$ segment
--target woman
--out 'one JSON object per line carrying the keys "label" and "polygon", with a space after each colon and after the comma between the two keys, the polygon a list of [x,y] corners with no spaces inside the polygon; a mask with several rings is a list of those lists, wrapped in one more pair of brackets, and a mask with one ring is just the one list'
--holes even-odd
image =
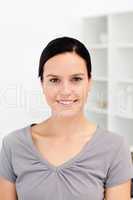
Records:
{"label": "woman", "polygon": [[109,200],[130,200],[131,172],[132,166],[129,148],[123,137],[117,134],[108,131],[89,121],[84,114],[84,105],[86,104],[91,88],[91,62],[89,53],[86,47],[79,41],[73,38],[65,37],[53,39],[46,47],[41,54],[39,66],[39,75],[41,82],[43,92],[50,107],[52,112],[51,116],[47,119],[37,124],[33,124],[14,131],[4,137],[0,157],[0,199],[5,200],[56,200]]}

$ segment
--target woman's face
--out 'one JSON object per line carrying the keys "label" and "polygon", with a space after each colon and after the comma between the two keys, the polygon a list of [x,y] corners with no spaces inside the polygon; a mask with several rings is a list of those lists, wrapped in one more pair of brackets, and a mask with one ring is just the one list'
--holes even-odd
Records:
{"label": "woman's face", "polygon": [[91,83],[91,79],[88,80],[88,78],[86,64],[83,58],[82,58],[75,53],[71,52],[70,52],[59,54],[51,58],[45,63],[43,75],[43,79],[42,86],[44,95],[45,93],[46,100],[48,104],[52,110],[52,115],[57,116],[73,116],[83,112],[84,105],[86,102]]}

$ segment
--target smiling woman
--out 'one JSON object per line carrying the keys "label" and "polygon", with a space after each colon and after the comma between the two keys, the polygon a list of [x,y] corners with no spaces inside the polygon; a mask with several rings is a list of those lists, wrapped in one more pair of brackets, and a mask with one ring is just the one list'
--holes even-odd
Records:
{"label": "smiling woman", "polygon": [[124,137],[99,127],[99,125],[91,122],[85,115],[84,108],[90,92],[92,83],[91,78],[91,62],[90,55],[86,47],[78,39],[67,37],[60,37],[49,42],[42,52],[40,59],[38,75],[40,79],[43,93],[52,112],[51,116],[47,119],[39,123],[30,124],[20,129],[13,131],[3,138],[2,147],[0,154],[0,199],[5,200],[56,200],[104,200],[130,200],[130,191],[132,172],[132,165],[131,156],[128,145]]}
{"label": "smiling woman", "polygon": [[[76,53],[74,52],[66,52],[64,53],[58,54],[53,56],[53,57],[46,61],[43,67],[42,82],[42,86],[47,102],[52,109],[52,116],[53,118],[56,114],[56,117],[63,116],[67,115],[69,112],[69,116],[75,113],[77,117],[81,115],[83,115],[83,107],[87,98],[90,87],[91,80],[88,76],[87,74],[87,70],[85,60]],[[69,106],[70,109],[66,110],[66,108],[64,113],[63,107],[58,106],[60,105],[64,105],[64,109],[65,108]],[[70,111],[71,108],[71,113]]]}

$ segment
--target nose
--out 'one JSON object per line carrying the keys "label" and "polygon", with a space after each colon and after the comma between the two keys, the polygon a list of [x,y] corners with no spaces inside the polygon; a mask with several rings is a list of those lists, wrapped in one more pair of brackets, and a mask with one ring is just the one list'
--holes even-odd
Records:
{"label": "nose", "polygon": [[67,95],[71,94],[72,88],[72,87],[68,81],[64,81],[61,85],[61,94],[63,95]]}

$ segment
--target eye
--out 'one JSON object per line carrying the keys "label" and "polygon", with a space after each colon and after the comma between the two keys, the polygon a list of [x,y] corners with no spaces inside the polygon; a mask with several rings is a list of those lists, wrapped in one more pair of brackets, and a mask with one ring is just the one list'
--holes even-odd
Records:
{"label": "eye", "polygon": [[[53,78],[49,80],[51,83],[55,83],[59,82],[59,79],[55,78]],[[79,77],[75,77],[73,78],[74,82],[78,82],[82,80],[83,79]]]}
{"label": "eye", "polygon": [[82,80],[82,78],[80,77],[75,77],[73,78],[75,82],[76,81],[77,82]]}
{"label": "eye", "polygon": [[51,78],[53,79],[48,80],[53,83],[57,82],[58,79],[56,78]]}

